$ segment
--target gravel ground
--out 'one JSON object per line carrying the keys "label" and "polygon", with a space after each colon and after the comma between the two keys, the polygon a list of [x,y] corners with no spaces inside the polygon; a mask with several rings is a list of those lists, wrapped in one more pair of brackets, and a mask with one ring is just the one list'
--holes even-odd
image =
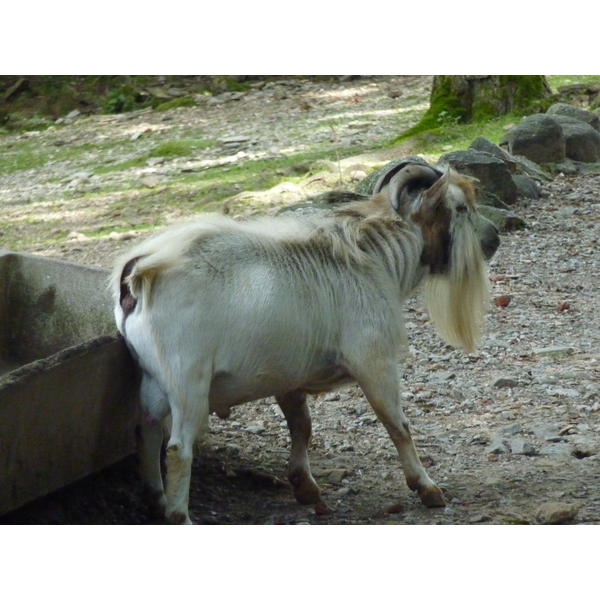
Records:
{"label": "gravel ground", "polygon": [[[487,333],[481,347],[468,357],[443,343],[430,325],[419,295],[409,300],[406,310],[410,349],[399,369],[405,406],[418,450],[431,477],[443,488],[449,504],[445,509],[425,509],[407,488],[393,445],[356,386],[316,398],[311,403],[314,432],[310,453],[314,475],[324,491],[324,506],[307,507],[296,504],[285,476],[289,440],[283,416],[272,398],[235,409],[227,421],[212,417],[208,440],[197,448],[190,495],[190,508],[195,522],[214,524],[411,524],[600,523],[600,326],[597,320],[600,264],[600,175],[558,176],[553,182],[541,185],[542,199],[519,201],[516,210],[530,227],[502,237],[501,249],[489,265],[493,300],[487,320]],[[161,523],[142,496],[134,458],[129,459],[0,519],[0,523]],[[124,244],[124,239],[73,240],[61,244],[33,242],[22,249],[107,266]],[[1,179],[1,201],[8,212],[40,210],[40,197],[47,193],[59,199],[61,190],[42,189],[22,172]],[[366,83],[344,82],[338,87],[349,96]],[[30,200],[17,206],[16,195],[30,193]],[[411,81],[426,93],[428,80]],[[333,84],[324,97],[337,101]],[[263,125],[279,122],[278,110]],[[208,106],[193,110],[216,111]],[[323,110],[331,108],[324,99]]]}

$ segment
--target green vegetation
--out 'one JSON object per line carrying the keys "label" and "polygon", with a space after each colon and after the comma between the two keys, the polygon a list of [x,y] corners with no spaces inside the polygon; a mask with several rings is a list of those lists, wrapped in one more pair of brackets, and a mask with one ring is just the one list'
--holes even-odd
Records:
{"label": "green vegetation", "polygon": [[548,76],[546,77],[553,93],[557,93],[559,88],[566,85],[580,84],[600,86],[600,75],[561,75],[559,76]]}
{"label": "green vegetation", "polygon": [[157,112],[162,112],[176,108],[194,106],[195,104],[194,100],[189,96],[186,96],[178,98],[157,105],[154,110]]}
{"label": "green vegetation", "polygon": [[150,157],[157,157],[172,158],[192,155],[194,151],[197,147],[194,142],[182,140],[174,140],[162,144],[152,149],[149,154]]}
{"label": "green vegetation", "polygon": [[162,158],[171,159],[181,157],[192,156],[202,150],[212,146],[214,142],[207,140],[184,140],[174,140],[160,144],[149,151],[138,156],[121,162],[100,166],[94,168],[94,173],[99,175],[117,171],[123,171],[132,168],[143,167],[146,165],[149,158]]}
{"label": "green vegetation", "polygon": [[[442,76],[438,92],[431,101],[429,109],[419,123],[392,141],[391,147],[412,138],[425,151],[430,154],[439,153],[441,146],[451,144],[460,146],[463,142],[467,145],[476,137],[481,135],[497,143],[505,133],[504,126],[510,123],[517,123],[524,115],[545,111],[550,105],[558,100],[556,96],[543,99],[543,90],[539,76],[500,76],[500,86],[513,86],[515,77],[522,77],[522,86],[514,96],[513,109],[508,113],[500,117],[494,116],[493,107],[497,99],[492,90],[490,94],[491,101],[487,104],[480,102],[469,116],[463,105],[452,92],[448,78]],[[564,85],[579,83],[590,85],[600,85],[600,76],[547,76],[546,79],[553,93],[557,92],[558,88]]]}

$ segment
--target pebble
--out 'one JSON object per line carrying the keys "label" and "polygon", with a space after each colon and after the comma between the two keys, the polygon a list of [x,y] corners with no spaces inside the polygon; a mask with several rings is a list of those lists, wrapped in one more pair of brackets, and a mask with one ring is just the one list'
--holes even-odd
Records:
{"label": "pebble", "polygon": [[574,348],[565,346],[550,346],[548,347],[542,347],[534,348],[533,351],[534,354],[541,357],[565,357],[574,354]]}
{"label": "pebble", "polygon": [[145,187],[152,188],[154,188],[161,184],[161,180],[156,176],[150,175],[144,177],[140,179],[140,183]]}
{"label": "pebble", "polygon": [[535,436],[543,440],[557,442],[561,441],[560,432],[559,428],[556,424],[550,423],[546,423],[533,428],[533,432]]}
{"label": "pebble", "polygon": [[331,469],[327,475],[326,479],[329,483],[334,484],[341,484],[342,480],[348,475],[348,471],[345,469]]}
{"label": "pebble", "polygon": [[266,428],[262,425],[251,425],[247,427],[246,426],[245,430],[251,433],[259,435],[265,432]]}
{"label": "pebble", "polygon": [[538,509],[535,516],[536,520],[541,524],[557,524],[574,521],[580,508],[572,504],[557,502],[548,502],[541,505]]}
{"label": "pebble", "polygon": [[520,423],[516,423],[514,424],[506,427],[502,430],[502,434],[505,435],[509,436],[510,435],[514,435],[522,432],[523,431],[523,427]]}
{"label": "pebble", "polygon": [[554,456],[556,457],[561,456],[569,456],[571,453],[571,449],[568,444],[555,443],[551,444],[547,444],[541,447],[538,454],[545,456]]}
{"label": "pebble", "polygon": [[535,455],[535,450],[534,446],[530,443],[526,441],[519,439],[513,439],[509,441],[509,445],[511,453],[520,455],[531,456]]}
{"label": "pebble", "polygon": [[507,377],[499,377],[493,381],[492,387],[503,388],[513,388],[518,386],[518,381],[515,379]]}
{"label": "pebble", "polygon": [[217,142],[225,146],[236,146],[244,144],[250,142],[251,138],[247,136],[240,135],[238,136],[232,136],[220,138]]}
{"label": "pebble", "polygon": [[491,442],[491,444],[485,449],[485,453],[495,455],[500,454],[504,454],[508,452],[506,445],[502,439],[496,439]]}
{"label": "pebble", "polygon": [[491,519],[492,518],[488,515],[482,514],[475,514],[469,517],[469,523],[474,524],[490,521]]}

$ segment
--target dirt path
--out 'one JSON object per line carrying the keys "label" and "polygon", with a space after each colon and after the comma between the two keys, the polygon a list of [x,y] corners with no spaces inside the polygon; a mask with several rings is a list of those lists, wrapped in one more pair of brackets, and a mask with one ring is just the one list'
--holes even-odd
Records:
{"label": "dirt path", "polygon": [[[494,299],[499,299],[489,312],[485,342],[477,352],[467,357],[444,344],[432,329],[419,296],[406,303],[410,350],[401,370],[404,403],[419,452],[432,478],[442,486],[449,502],[446,509],[425,509],[406,486],[393,445],[356,387],[312,400],[314,432],[310,453],[314,474],[324,491],[325,509],[296,505],[285,475],[289,440],[283,416],[272,398],[236,409],[227,421],[211,417],[211,433],[195,459],[189,508],[198,523],[371,524],[445,523],[449,524],[567,522],[600,524],[600,329],[598,314],[600,259],[600,175],[562,177],[542,186],[542,199],[521,201],[516,209],[530,227],[503,237],[501,249],[490,265]],[[160,523],[142,498],[133,458],[1,519],[0,523]],[[108,237],[96,240],[75,239],[47,244],[35,241],[21,249],[75,259],[80,257],[105,267],[126,240]],[[14,209],[27,216],[42,194],[23,172],[2,179],[2,206],[11,210],[16,206],[8,188],[30,198]],[[279,109],[269,117],[266,103],[256,127],[279,123]],[[353,93],[352,82],[340,84],[342,102]],[[58,202],[63,192],[46,183],[52,202]],[[226,127],[224,113],[214,119],[214,127]],[[169,214],[167,221],[190,214],[182,209],[179,214]],[[19,226],[25,232],[30,226],[24,217]]]}

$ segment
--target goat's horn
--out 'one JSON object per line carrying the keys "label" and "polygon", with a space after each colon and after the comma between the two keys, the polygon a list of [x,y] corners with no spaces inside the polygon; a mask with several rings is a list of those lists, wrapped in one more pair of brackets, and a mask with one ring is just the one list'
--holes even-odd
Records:
{"label": "goat's horn", "polygon": [[402,169],[391,178],[388,185],[388,196],[393,207],[397,212],[400,207],[400,202],[402,194],[408,186],[415,187],[428,188],[437,182],[443,174],[439,171],[429,165],[409,164]]}

